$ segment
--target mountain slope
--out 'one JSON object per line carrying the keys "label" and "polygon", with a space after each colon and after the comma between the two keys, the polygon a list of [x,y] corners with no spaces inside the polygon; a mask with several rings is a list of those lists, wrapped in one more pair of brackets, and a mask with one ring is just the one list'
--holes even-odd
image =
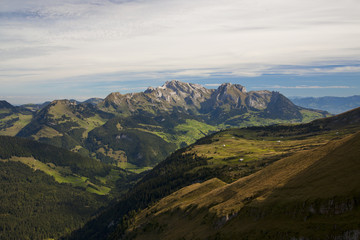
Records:
{"label": "mountain slope", "polygon": [[344,235],[348,231],[359,231],[359,223],[360,209],[357,202],[360,198],[360,181],[358,172],[360,168],[360,132],[344,139],[335,141],[313,150],[301,152],[278,161],[258,172],[227,185],[215,179],[200,184],[192,185],[173,194],[159,201],[156,205],[141,212],[136,216],[135,229],[128,233],[128,237],[132,239],[159,239],[190,238],[195,236],[200,239],[256,239],[260,238],[283,239],[300,236],[315,239],[322,239]]}
{"label": "mountain slope", "polygon": [[[282,158],[293,155],[298,152],[307,151],[327,144],[333,140],[340,139],[360,130],[360,118],[356,117],[360,113],[360,108],[334,117],[322,119],[306,124],[278,126],[256,127],[224,130],[201,139],[188,147],[178,150],[154,168],[120,201],[88,224],[82,229],[73,233],[72,239],[105,239],[106,235],[114,231],[113,235],[114,239],[119,238],[128,227],[134,214],[133,210],[142,209],[178,190],[194,183],[204,182],[213,178],[218,178],[220,182],[229,184],[263,169]],[[354,124],[349,127],[347,126],[350,121]]]}

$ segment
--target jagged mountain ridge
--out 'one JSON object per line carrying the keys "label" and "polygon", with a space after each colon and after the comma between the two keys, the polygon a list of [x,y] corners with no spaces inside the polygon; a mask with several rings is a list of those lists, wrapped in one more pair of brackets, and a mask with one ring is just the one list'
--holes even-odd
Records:
{"label": "jagged mountain ridge", "polygon": [[[214,115],[220,115],[218,113],[235,111],[237,115],[251,111],[265,111],[268,117],[284,119],[301,119],[300,108],[291,103],[286,97],[277,92],[263,91],[253,91],[247,92],[245,87],[239,84],[224,83],[216,89],[209,89],[197,84],[185,83],[174,80],[166,82],[163,86],[155,88],[150,87],[146,91],[138,93],[129,93],[123,95],[117,92],[112,93],[106,97],[104,101],[97,106],[105,110],[125,114],[136,114],[143,111],[151,113],[157,113],[167,111],[180,111],[192,114],[197,113]],[[291,112],[283,111],[279,111],[272,105],[283,104],[282,108],[289,108]],[[273,103],[270,108],[267,107],[271,103]]]}
{"label": "jagged mountain ridge", "polygon": [[132,114],[146,111],[151,113],[166,112],[175,110],[175,109],[184,111],[193,110],[197,111],[201,108],[201,103],[211,95],[211,90],[205,88],[197,84],[185,83],[173,80],[175,81],[167,82],[162,86],[156,88],[150,87],[145,91],[138,93],[130,93],[122,95],[118,92],[112,93],[105,98],[104,102],[97,105],[101,108],[104,108],[111,111],[119,112],[123,114]]}

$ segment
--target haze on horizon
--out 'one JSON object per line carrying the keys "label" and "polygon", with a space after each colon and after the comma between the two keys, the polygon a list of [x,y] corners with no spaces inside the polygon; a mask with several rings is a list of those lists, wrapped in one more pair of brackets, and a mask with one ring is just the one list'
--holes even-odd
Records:
{"label": "haze on horizon", "polygon": [[359,0],[289,0],[227,0],[223,1],[203,0],[150,0],[146,1],[116,0],[1,0],[0,5],[0,98],[16,104],[66,98],[84,100],[91,97],[104,97],[111,92],[139,92],[150,86],[158,86],[171,79],[202,84],[208,87],[214,87],[223,82],[241,83],[249,90],[265,89],[279,91],[288,96],[346,96],[360,94],[360,4]]}

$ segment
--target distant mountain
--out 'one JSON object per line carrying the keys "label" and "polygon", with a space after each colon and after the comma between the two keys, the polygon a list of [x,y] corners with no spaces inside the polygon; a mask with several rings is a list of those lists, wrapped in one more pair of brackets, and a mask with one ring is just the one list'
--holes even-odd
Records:
{"label": "distant mountain", "polygon": [[96,105],[103,101],[105,99],[99,98],[91,98],[83,102],[86,103],[90,103],[94,105]]}
{"label": "distant mountain", "polygon": [[26,108],[34,112],[38,111],[39,110],[40,110],[45,107],[52,102],[48,101],[40,104],[25,104],[21,105],[21,107]]}
{"label": "distant mountain", "polygon": [[316,98],[312,97],[307,97],[303,98],[299,97],[290,97],[291,101],[297,105],[303,107],[307,108],[318,109],[330,112],[330,113],[337,114],[353,109],[357,107],[360,107],[360,95],[353,95],[355,96],[345,97],[320,97]]}
{"label": "distant mountain", "polygon": [[14,106],[9,103],[8,102],[4,100],[0,100],[0,116],[2,117],[10,115],[14,113],[30,114],[31,112],[27,109],[21,106]]}
{"label": "distant mountain", "polygon": [[[118,239],[132,239],[138,237],[142,239],[172,239],[176,238],[221,239],[240,239],[244,230],[244,239],[266,239],[262,234],[268,233],[275,239],[299,236],[303,233],[314,234],[321,224],[316,221],[321,208],[327,208],[320,203],[337,202],[330,211],[336,211],[336,206],[347,205],[342,199],[358,199],[358,180],[352,181],[353,177],[358,176],[359,134],[351,135],[360,131],[360,107],[343,114],[328,118],[320,119],[306,124],[265,126],[225,130],[208,136],[187,147],[175,152],[149,172],[127,195],[97,218],[86,224],[84,228],[73,233],[71,239],[108,239]],[[331,213],[322,215],[327,228],[320,234],[326,238],[330,233],[328,228],[339,222],[337,217],[333,222]],[[338,230],[337,235],[354,230],[349,222],[345,218]],[[283,192],[278,196],[280,205],[270,201],[264,205],[260,204],[278,190]],[[357,219],[357,206],[344,214],[349,214],[349,219]],[[289,235],[276,237],[272,234],[285,234],[289,231]],[[309,225],[304,225],[304,218],[309,219]],[[316,212],[308,212],[312,205]],[[311,229],[311,224],[315,224],[314,230]],[[221,237],[216,238],[217,231]],[[226,234],[234,232],[235,236]],[[234,222],[229,229],[230,221]],[[292,189],[293,183],[298,184]],[[238,215],[240,220],[235,220]],[[314,214],[314,220],[310,218]],[[310,231],[306,232],[307,226]]]}
{"label": "distant mountain", "polygon": [[123,95],[117,92],[112,93],[105,98],[104,102],[99,104],[99,108],[112,112],[118,113],[124,115],[133,115],[145,112],[153,114],[157,114],[167,112],[180,111],[186,113],[197,113],[201,107],[201,103],[210,97],[212,90],[207,89],[198,84],[185,83],[174,80],[170,82],[166,82],[163,86],[156,88],[149,87],[145,92],[135,93],[131,93]]}
{"label": "distant mountain", "polygon": [[101,103],[97,106],[104,111],[110,112],[124,116],[134,115],[146,113],[154,115],[164,113],[174,112],[174,111],[192,115],[201,116],[206,123],[214,125],[225,124],[223,125],[238,126],[265,125],[289,121],[300,122],[313,120],[313,119],[326,116],[327,112],[306,109],[296,106],[284,96],[277,92],[263,91],[253,91],[247,92],[244,86],[237,84],[224,83],[217,89],[207,89],[198,84],[185,83],[174,80],[167,82],[162,86],[157,88],[149,88],[145,92],[137,93],[131,93],[123,95],[119,93],[112,93]]}

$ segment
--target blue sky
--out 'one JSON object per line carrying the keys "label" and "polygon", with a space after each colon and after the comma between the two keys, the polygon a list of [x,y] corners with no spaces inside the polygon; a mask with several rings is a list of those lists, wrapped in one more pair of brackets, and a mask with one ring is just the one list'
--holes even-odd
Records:
{"label": "blue sky", "polygon": [[139,92],[150,86],[156,87],[171,79],[201,84],[210,88],[214,88],[225,81],[244,85],[249,91],[266,89],[280,92],[288,96],[348,96],[360,93],[360,0],[215,0],[146,0],[141,1],[107,0],[0,0],[0,98],[14,104],[39,103],[48,100],[67,98],[82,100],[92,97],[104,97],[111,92]]}

